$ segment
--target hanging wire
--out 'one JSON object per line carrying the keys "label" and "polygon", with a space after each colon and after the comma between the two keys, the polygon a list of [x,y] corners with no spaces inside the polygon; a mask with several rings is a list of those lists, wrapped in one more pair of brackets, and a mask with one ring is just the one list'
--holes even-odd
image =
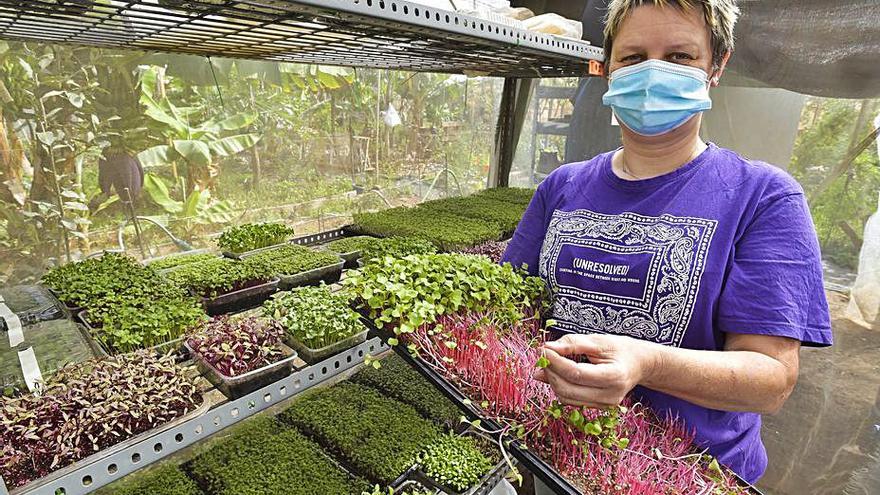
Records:
{"label": "hanging wire", "polygon": [[210,55],[206,57],[206,58],[211,71],[217,93],[220,100],[222,110],[225,112],[226,111],[225,106],[222,95],[222,93],[215,71]]}

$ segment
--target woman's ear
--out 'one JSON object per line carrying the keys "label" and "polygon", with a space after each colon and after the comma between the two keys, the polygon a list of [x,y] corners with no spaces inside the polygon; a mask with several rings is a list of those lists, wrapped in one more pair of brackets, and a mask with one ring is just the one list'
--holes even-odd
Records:
{"label": "woman's ear", "polygon": [[710,78],[710,83],[711,87],[715,87],[719,86],[721,77],[732,52],[726,52],[717,68]]}

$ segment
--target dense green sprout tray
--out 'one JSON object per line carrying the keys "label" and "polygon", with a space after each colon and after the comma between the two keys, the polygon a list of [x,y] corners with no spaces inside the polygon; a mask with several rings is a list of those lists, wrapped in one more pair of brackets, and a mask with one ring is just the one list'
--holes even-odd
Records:
{"label": "dense green sprout tray", "polygon": [[317,283],[321,281],[332,283],[339,280],[344,261],[337,255],[293,244],[285,245],[263,250],[243,258],[246,262],[255,262],[265,265],[271,274],[280,278],[282,288],[286,288]]}
{"label": "dense green sprout tray", "polygon": [[352,376],[351,381],[375,388],[382,393],[412,406],[422,415],[440,425],[456,426],[461,415],[456,405],[434,387],[422,376],[399,357],[394,354],[387,358],[383,359],[379,368],[368,366]]}
{"label": "dense green sprout tray", "polygon": [[273,274],[270,266],[257,260],[248,260],[242,261],[218,257],[213,257],[174,268],[166,273],[163,277],[176,286],[189,291],[194,295],[211,298],[271,280]]}
{"label": "dense green sprout tray", "polygon": [[420,416],[416,410],[410,406],[383,396],[371,388],[348,382],[343,382],[330,388],[311,393],[297,401],[279,416],[281,420],[302,430],[327,448],[343,462],[372,482],[387,485],[391,484],[413,464],[418,453],[440,435],[440,431],[434,424]]}
{"label": "dense green sprout tray", "polygon": [[146,260],[144,264],[161,271],[175,268],[193,263],[197,263],[219,257],[215,254],[206,252],[200,252],[196,253],[178,253],[151,260]]}
{"label": "dense green sprout tray", "polygon": [[263,304],[263,315],[279,324],[285,331],[284,341],[291,347],[296,349],[302,359],[313,364],[341,351],[354,346],[366,340],[367,329],[357,313],[350,307],[348,298],[338,292],[334,292],[326,285],[296,288],[276,294]]}
{"label": "dense green sprout tray", "polygon": [[197,484],[191,479],[176,465],[164,464],[156,468],[149,468],[107,488],[98,491],[98,495],[202,495],[202,492]]}
{"label": "dense green sprout tray", "polygon": [[[151,266],[144,266],[131,257],[116,253],[107,253],[99,257],[68,264],[53,269],[43,277],[43,281],[67,305],[82,306],[87,312],[93,335],[111,354],[122,353],[163,344],[178,338],[188,329],[204,317],[204,312],[194,298],[188,297],[184,289],[171,284]],[[176,269],[191,271],[194,264]]]}
{"label": "dense green sprout tray", "polygon": [[418,208],[432,212],[438,215],[448,215],[484,221],[494,223],[504,236],[509,236],[518,224],[524,212],[524,208],[514,203],[504,201],[486,197],[474,196],[459,197],[436,200],[420,204]]}
{"label": "dense green sprout tray", "polygon": [[426,202],[413,207],[400,207],[369,213],[355,214],[350,230],[357,233],[385,237],[397,235],[424,239],[433,243],[437,248],[448,251],[466,248],[489,241],[496,241],[510,236],[524,213],[533,191],[507,188],[487,190],[470,196],[447,198]]}
{"label": "dense green sprout tray", "polygon": [[535,190],[530,188],[504,187],[486,189],[478,192],[474,196],[485,198],[489,198],[521,205],[523,208],[529,204],[534,195]]}
{"label": "dense green sprout tray", "polygon": [[442,215],[435,211],[413,207],[399,207],[377,212],[353,215],[353,229],[362,233],[382,237],[403,236],[420,238],[430,241],[439,249],[450,251],[475,245],[490,240],[500,240],[503,231],[494,222],[461,217],[454,215]]}
{"label": "dense green sprout tray", "polygon": [[[445,433],[427,418],[432,412],[436,417],[453,415],[455,411],[445,410],[448,405],[426,381],[414,375],[399,358],[383,359],[380,369],[369,367],[354,375],[358,381],[381,386],[380,390],[349,381],[311,391],[299,396],[276,416],[260,414],[197,444],[181,458],[141,470],[102,489],[99,494],[149,495],[184,494],[239,495],[280,493],[298,495],[326,494],[333,495],[389,494],[389,487],[394,487],[394,493],[416,495],[444,493],[428,477],[415,481],[419,460],[434,467],[432,473],[447,473],[457,480],[464,479],[475,488],[497,480],[477,479],[487,468],[485,461],[472,464],[476,457],[470,443],[463,449],[453,449],[469,455],[464,465],[431,458],[432,452],[447,451],[452,433]],[[494,462],[500,455],[495,452],[485,455]],[[418,379],[409,384],[393,378],[400,376],[403,380]]]}
{"label": "dense green sprout tray", "polygon": [[237,428],[235,432],[218,442],[208,451],[196,457],[186,466],[193,477],[206,493],[218,495],[238,495],[282,493],[292,495],[312,495],[316,494],[337,495],[358,495],[369,487],[366,482],[347,473],[323,453],[320,446],[295,429],[280,424],[272,417],[258,417]]}
{"label": "dense green sprout tray", "polygon": [[227,255],[231,257],[236,257],[285,242],[294,235],[294,230],[281,223],[249,223],[225,229],[217,240],[218,247]]}
{"label": "dense green sprout tray", "polygon": [[354,236],[352,237],[346,237],[329,242],[325,246],[327,249],[335,253],[344,254],[359,252],[372,245],[379,239],[369,236]]}

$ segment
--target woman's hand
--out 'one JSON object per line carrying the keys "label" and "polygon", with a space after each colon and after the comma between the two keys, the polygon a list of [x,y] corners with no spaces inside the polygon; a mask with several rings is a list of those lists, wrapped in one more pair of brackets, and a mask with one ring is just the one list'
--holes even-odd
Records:
{"label": "woman's hand", "polygon": [[[653,354],[651,348],[653,344],[628,337],[602,334],[590,334],[588,335],[567,335],[556,341],[546,343],[543,351],[550,364],[545,368],[537,370],[535,375],[537,379],[550,384],[561,402],[570,405],[603,408],[618,405],[629,392],[645,378],[653,366]],[[589,363],[580,363],[568,357],[585,356],[589,359]]]}
{"label": "woman's hand", "polygon": [[[546,343],[543,350],[550,366],[536,371],[535,377],[551,385],[561,402],[567,404],[601,408],[619,404],[630,390],[637,385],[668,394],[704,407],[727,411],[745,411],[771,414],[777,412],[791,393],[797,380],[800,342],[794,339],[766,335],[727,333],[724,351],[682,349],[621,336],[600,334],[580,335],[567,335],[557,341]],[[567,357],[586,356],[590,362],[581,364]]]}

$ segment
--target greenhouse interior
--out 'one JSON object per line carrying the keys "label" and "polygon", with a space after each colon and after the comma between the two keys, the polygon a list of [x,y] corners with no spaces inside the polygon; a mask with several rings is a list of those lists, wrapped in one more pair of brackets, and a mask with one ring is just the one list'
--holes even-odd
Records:
{"label": "greenhouse interior", "polygon": [[0,494],[246,495],[465,495],[878,494],[880,486],[880,8],[878,0],[0,0]]}

